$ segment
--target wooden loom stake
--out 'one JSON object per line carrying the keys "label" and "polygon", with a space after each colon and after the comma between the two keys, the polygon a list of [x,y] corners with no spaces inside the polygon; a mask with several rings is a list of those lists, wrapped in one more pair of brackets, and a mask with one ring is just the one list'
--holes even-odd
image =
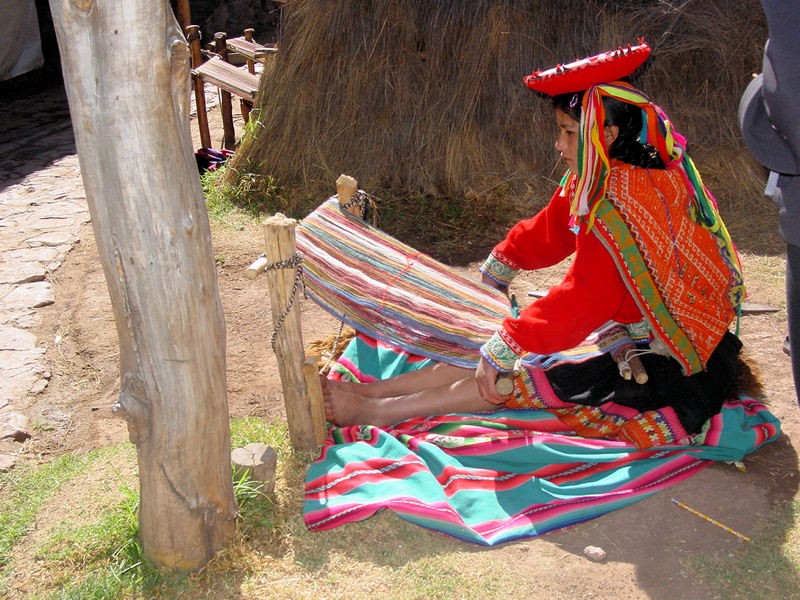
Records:
{"label": "wooden loom stake", "polygon": [[[281,379],[290,437],[293,446],[300,450],[313,451],[324,441],[325,431],[324,407],[321,388],[318,379],[314,376],[315,386],[307,381],[299,304],[301,290],[296,289],[296,268],[266,269],[269,284],[271,309],[273,324],[279,327],[274,347]],[[296,255],[295,221],[279,213],[265,220],[264,227],[266,247],[265,257],[271,265],[292,260]],[[295,297],[291,307],[287,310],[294,292]]]}
{"label": "wooden loom stake", "polygon": [[327,421],[324,412],[323,392],[320,377],[321,377],[319,368],[320,356],[310,355],[305,357],[303,367],[304,377],[311,410],[312,425],[314,430],[316,443],[320,445],[324,442],[327,428]]}
{"label": "wooden loom stake", "polygon": [[[338,200],[340,205],[344,207],[351,199],[357,190],[358,188],[357,180],[349,175],[341,174],[336,182]],[[360,216],[360,207],[355,205],[346,208],[347,211],[356,216]]]}

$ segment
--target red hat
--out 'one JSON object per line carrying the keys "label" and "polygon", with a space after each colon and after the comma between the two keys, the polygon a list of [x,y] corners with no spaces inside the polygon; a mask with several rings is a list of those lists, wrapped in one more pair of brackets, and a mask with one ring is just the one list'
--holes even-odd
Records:
{"label": "red hat", "polygon": [[535,91],[541,92],[549,96],[554,96],[566,93],[583,91],[596,84],[615,81],[628,76],[644,63],[652,51],[643,39],[639,39],[636,46],[619,47],[615,50],[605,52],[564,65],[560,64],[547,70],[537,70],[522,79],[525,85]]}

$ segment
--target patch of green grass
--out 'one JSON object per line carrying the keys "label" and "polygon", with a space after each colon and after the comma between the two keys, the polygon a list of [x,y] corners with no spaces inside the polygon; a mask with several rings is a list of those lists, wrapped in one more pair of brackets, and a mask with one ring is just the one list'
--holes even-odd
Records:
{"label": "patch of green grass", "polygon": [[[140,544],[138,519],[139,493],[119,477],[118,494],[103,492],[110,501],[87,519],[66,519],[51,526],[40,543],[32,550],[36,564],[47,574],[38,598],[54,599],[89,598],[184,597],[192,583],[190,574],[159,572],[147,563]],[[132,445],[121,444],[80,456],[66,455],[44,465],[19,468],[0,477],[0,566],[9,570],[4,575],[9,576],[13,550],[26,536],[49,501],[76,478],[95,469],[100,471],[90,481],[108,474],[103,464],[119,464],[126,461],[132,469],[136,460]],[[264,496],[261,483],[252,481],[245,475],[234,479],[234,491],[240,511],[239,540],[246,540],[255,529],[265,533],[267,538],[279,527],[275,500]],[[233,446],[256,442],[266,443],[289,460],[293,460],[286,423],[270,423],[254,417],[232,420]],[[9,586],[0,578],[0,596]],[[79,486],[92,485],[79,482]]]}
{"label": "patch of green grass", "polygon": [[9,472],[0,474],[0,488],[4,492],[0,498],[0,568],[4,568],[8,563],[10,553],[16,543],[27,534],[42,506],[47,502],[66,484],[76,476],[86,471],[103,451],[96,451],[85,455],[67,455],[61,456],[46,464],[38,466],[20,466]]}
{"label": "patch of green grass", "polygon": [[413,561],[391,574],[392,584],[395,589],[402,589],[407,585],[410,591],[408,598],[448,600],[452,598],[475,599],[498,597],[504,595],[508,597],[521,597],[525,595],[523,589],[518,589],[519,596],[515,592],[515,578],[512,572],[499,568],[494,559],[482,560],[483,564],[464,569],[464,556],[449,554],[435,557],[426,557],[420,560]]}
{"label": "patch of green grass", "polygon": [[231,447],[234,448],[257,442],[273,447],[278,453],[290,451],[290,446],[288,426],[284,421],[272,422],[253,417],[231,419]]}
{"label": "patch of green grass", "polygon": [[[38,564],[45,564],[59,588],[57,592],[41,596],[47,598],[115,598],[144,583],[147,578],[155,582],[159,574],[144,567],[141,548],[138,542],[138,494],[122,482],[123,502],[97,514],[96,519],[87,524],[75,526],[68,522],[61,522],[37,548],[35,558]],[[122,444],[81,455],[65,455],[43,465],[22,466],[2,476],[3,495],[0,505],[0,559],[4,565],[8,565],[14,546],[24,539],[46,505],[74,479],[90,471],[97,463],[115,464],[122,460],[135,460],[131,444]],[[0,583],[0,590],[4,589],[4,584]]]}
{"label": "patch of green grass", "polygon": [[223,220],[237,213],[249,218],[257,218],[283,210],[286,204],[281,189],[272,177],[250,172],[232,174],[232,167],[226,163],[215,171],[207,171],[201,175],[201,183],[206,200],[209,215],[212,219]]}
{"label": "patch of green grass", "polygon": [[706,589],[714,591],[714,598],[724,599],[755,598],[779,598],[787,600],[800,600],[800,575],[797,570],[800,563],[800,501],[795,500],[776,505],[759,533],[752,538],[752,542],[746,544],[743,552],[732,556],[720,557],[699,556],[692,566],[708,584]]}
{"label": "patch of green grass", "polygon": [[109,598],[138,587],[151,587],[159,581],[158,573],[146,565],[138,537],[138,515],[139,500],[138,493],[123,482],[121,488],[124,498],[122,502],[100,513],[94,522],[75,528],[64,526],[59,528],[42,544],[37,553],[37,559],[46,561],[60,571],[70,575],[82,567],[92,565],[92,571],[74,585],[66,585],[51,598]]}

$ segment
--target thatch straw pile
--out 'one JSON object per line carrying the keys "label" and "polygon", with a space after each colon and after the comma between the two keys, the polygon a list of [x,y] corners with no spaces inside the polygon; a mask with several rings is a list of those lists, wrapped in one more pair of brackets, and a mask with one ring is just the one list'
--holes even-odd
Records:
{"label": "thatch straw pile", "polygon": [[637,83],[665,108],[678,129],[690,139],[695,161],[720,202],[723,214],[758,196],[761,174],[743,146],[736,122],[738,100],[751,74],[760,69],[766,26],[758,3],[746,0],[577,1],[527,0],[291,0],[285,6],[285,34],[274,70],[263,78],[258,124],[238,150],[230,175],[252,171],[273,176],[287,192],[291,204],[276,208],[301,215],[333,192],[333,183],[340,172],[355,176],[363,188],[383,198],[382,228],[444,258],[480,256],[514,220],[543,205],[562,171],[553,151],[554,128],[549,104],[522,86],[521,78],[535,68],[549,66],[645,37],[655,54]]}

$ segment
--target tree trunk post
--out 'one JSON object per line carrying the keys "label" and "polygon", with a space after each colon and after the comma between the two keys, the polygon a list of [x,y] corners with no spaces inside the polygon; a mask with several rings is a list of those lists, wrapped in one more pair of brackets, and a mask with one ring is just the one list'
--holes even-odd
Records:
{"label": "tree trunk post", "polygon": [[120,345],[121,392],[114,409],[126,418],[130,439],[136,445],[140,479],[140,538],[145,558],[160,569],[198,569],[234,539],[237,508],[233,491],[225,366],[225,332],[207,214],[192,148],[189,128],[190,60],[187,44],[177,25],[168,0],[129,0],[120,3],[95,0],[50,0],[60,48],[65,83],[83,179],[100,257],[109,289]]}
{"label": "tree trunk post", "polygon": [[266,271],[269,284],[271,311],[274,329],[273,348],[276,354],[283,392],[291,441],[296,450],[313,451],[324,439],[325,420],[321,389],[318,378],[315,386],[306,384],[306,371],[299,303],[302,290],[298,278],[299,265],[293,264],[296,260],[296,221],[278,213],[264,222],[266,249],[265,256],[270,265]]}

